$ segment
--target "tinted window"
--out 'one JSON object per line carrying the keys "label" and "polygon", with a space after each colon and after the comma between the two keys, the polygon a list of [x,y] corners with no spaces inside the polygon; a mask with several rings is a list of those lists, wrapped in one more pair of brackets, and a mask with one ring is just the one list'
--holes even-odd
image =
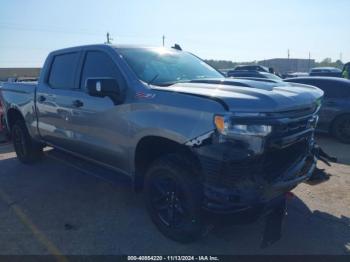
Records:
{"label": "tinted window", "polygon": [[245,70],[250,71],[268,72],[268,68],[261,66],[257,66],[251,65],[253,66],[236,66],[234,70],[239,71]]}
{"label": "tinted window", "polygon": [[244,73],[246,72],[239,73],[241,72],[237,73],[236,72],[232,74],[235,76],[242,77],[247,77],[252,75],[249,73]]}
{"label": "tinted window", "polygon": [[315,72],[313,73],[320,72],[327,72],[327,70],[319,69],[312,69],[311,72]]}
{"label": "tinted window", "polygon": [[87,53],[85,61],[83,71],[82,70],[81,84],[82,88],[85,88],[86,80],[88,78],[113,78],[118,80],[118,76],[119,76],[118,70],[115,64],[111,58],[105,53],[97,51],[91,51]]}
{"label": "tinted window", "polygon": [[249,73],[247,73],[246,76],[249,77],[261,78],[265,78],[265,76],[261,74],[253,72]]}
{"label": "tinted window", "polygon": [[239,66],[234,70],[251,70],[256,71],[254,70],[259,70],[259,68],[255,66]]}
{"label": "tinted window", "polygon": [[50,86],[54,88],[67,89],[71,89],[75,88],[74,83],[76,70],[79,58],[79,53],[70,53],[66,54],[60,55],[55,56],[51,68],[48,82]]}
{"label": "tinted window", "polygon": [[261,78],[265,78],[265,76],[257,73],[249,73],[248,76],[251,77]]}

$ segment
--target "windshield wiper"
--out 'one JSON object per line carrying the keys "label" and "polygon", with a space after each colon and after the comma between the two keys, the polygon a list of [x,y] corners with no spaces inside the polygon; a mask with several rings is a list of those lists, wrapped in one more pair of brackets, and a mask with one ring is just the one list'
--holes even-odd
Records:
{"label": "windshield wiper", "polygon": [[159,74],[157,74],[148,82],[146,83],[149,85],[153,84],[153,83],[159,76]]}
{"label": "windshield wiper", "polygon": [[172,81],[164,82],[154,83],[154,82],[158,77],[160,75],[156,75],[152,80],[147,83],[148,85],[153,84],[155,85],[164,87],[173,85],[179,83],[188,83],[194,80],[182,80]]}
{"label": "windshield wiper", "polygon": [[157,83],[157,85],[162,86],[170,86],[180,83],[188,83],[192,81],[193,80],[180,80],[176,81],[172,81]]}

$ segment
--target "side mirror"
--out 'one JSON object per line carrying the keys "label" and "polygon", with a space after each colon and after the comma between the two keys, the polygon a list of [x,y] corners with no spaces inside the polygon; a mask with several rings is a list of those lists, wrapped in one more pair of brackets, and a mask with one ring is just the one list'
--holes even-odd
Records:
{"label": "side mirror", "polygon": [[119,87],[118,82],[113,78],[88,78],[86,81],[86,88],[90,96],[99,97],[109,97],[116,103],[120,103],[121,101],[121,91]]}

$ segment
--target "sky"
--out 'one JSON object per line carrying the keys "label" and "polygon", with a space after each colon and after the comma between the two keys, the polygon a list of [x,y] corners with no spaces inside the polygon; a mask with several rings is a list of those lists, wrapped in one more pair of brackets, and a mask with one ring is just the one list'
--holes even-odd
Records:
{"label": "sky", "polygon": [[0,0],[0,67],[40,67],[50,51],[71,46],[106,42],[106,32],[110,32],[114,44],[127,44],[157,46],[162,45],[162,36],[165,35],[165,46],[169,47],[178,42],[184,50],[194,53],[204,59],[232,60],[238,62],[287,57],[289,48],[291,58],[308,58],[310,52],[311,58],[319,61],[329,57],[335,60],[342,58],[343,62],[350,62],[350,25],[349,20],[350,0],[248,0],[186,0],[101,0],[97,1],[81,0]]}

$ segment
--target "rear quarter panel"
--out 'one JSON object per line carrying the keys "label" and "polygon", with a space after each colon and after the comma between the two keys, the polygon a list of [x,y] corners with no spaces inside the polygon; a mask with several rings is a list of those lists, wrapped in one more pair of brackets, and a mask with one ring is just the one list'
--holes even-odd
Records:
{"label": "rear quarter panel", "polygon": [[18,110],[22,115],[24,119],[27,126],[29,132],[32,137],[36,138],[38,137],[37,128],[37,122],[34,98],[35,89],[37,84],[35,83],[2,83],[0,86],[0,96],[3,103],[3,108],[5,116],[5,120],[8,128],[9,128],[8,124],[7,113],[12,109]]}

